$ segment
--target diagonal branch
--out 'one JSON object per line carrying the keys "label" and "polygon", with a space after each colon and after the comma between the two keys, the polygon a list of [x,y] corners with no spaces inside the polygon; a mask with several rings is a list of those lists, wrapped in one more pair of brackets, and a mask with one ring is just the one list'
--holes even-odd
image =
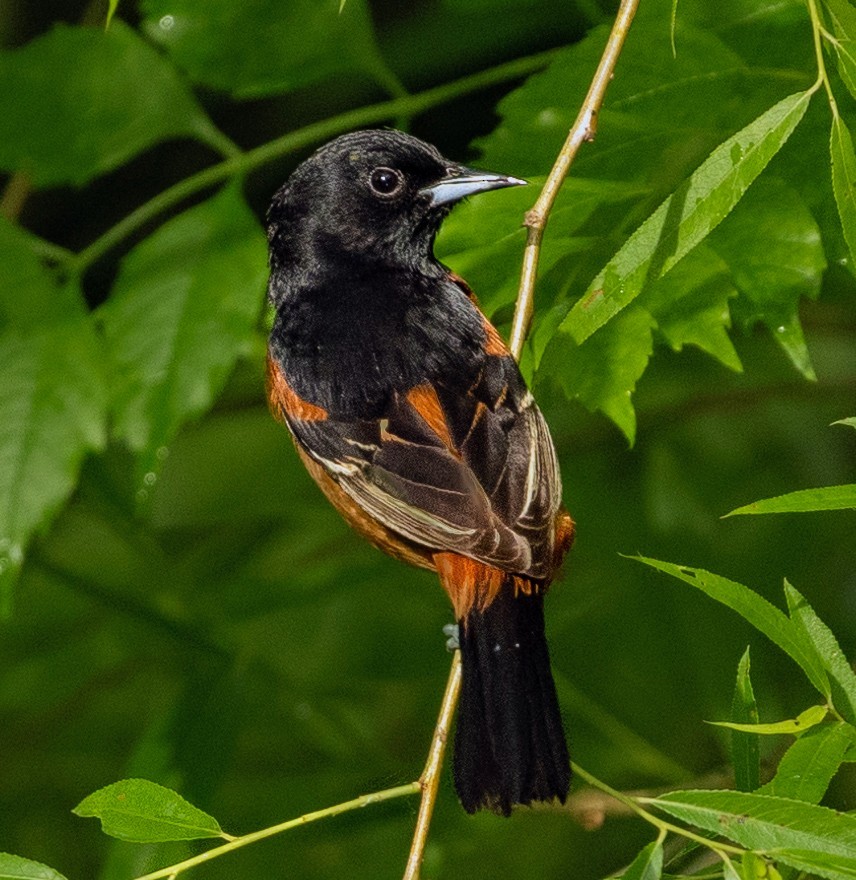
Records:
{"label": "diagonal branch", "polygon": [[438,790],[445,749],[451,727],[452,720],[459,696],[461,684],[461,665],[460,650],[454,650],[451,670],[425,768],[418,782],[422,789],[422,798],[411,848],[403,880],[418,880],[432,814]]}
{"label": "diagonal branch", "polygon": [[[523,265],[522,275],[512,329],[510,349],[516,360],[520,358],[533,311],[534,288],[541,243],[548,216],[562,183],[581,144],[594,138],[598,113],[638,4],[639,0],[623,0],[602,57],[578,116],[534,207],[527,213],[525,223],[529,230]],[[461,679],[460,651],[455,651],[435,733],[425,770],[419,782],[422,787],[422,800],[406,869],[403,880],[418,880],[436,795],[448,731],[458,701]]]}
{"label": "diagonal branch", "polygon": [[135,878],[135,880],[172,880],[185,871],[243,847],[292,829],[320,820],[365,807],[369,805],[410,795],[420,790],[418,784],[414,782],[365,795],[331,807],[306,814],[271,827],[237,837],[230,837],[227,842],[177,863]]}
{"label": "diagonal branch", "polygon": [[549,215],[564,180],[581,145],[594,139],[597,127],[597,118],[605,96],[606,89],[613,76],[615,67],[640,0],[623,0],[601,59],[576,120],[533,208],[527,212],[524,223],[528,230],[527,242],[524,254],[520,285],[511,332],[510,349],[516,358],[520,358],[533,313],[534,291],[542,239]]}

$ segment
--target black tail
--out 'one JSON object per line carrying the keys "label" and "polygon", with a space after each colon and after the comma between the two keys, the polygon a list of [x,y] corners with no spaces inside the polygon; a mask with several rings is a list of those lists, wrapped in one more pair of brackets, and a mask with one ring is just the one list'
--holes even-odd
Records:
{"label": "black tail", "polygon": [[544,629],[543,595],[516,593],[507,583],[484,612],[472,609],[458,627],[463,667],[462,691],[455,738],[453,770],[456,790],[465,809],[471,813],[483,808],[508,816],[513,805],[567,798],[570,779],[569,757],[553,679]]}

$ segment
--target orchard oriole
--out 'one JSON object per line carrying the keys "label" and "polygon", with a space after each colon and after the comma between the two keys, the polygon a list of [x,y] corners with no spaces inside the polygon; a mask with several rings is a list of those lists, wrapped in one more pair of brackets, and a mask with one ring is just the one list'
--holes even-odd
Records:
{"label": "orchard oriole", "polygon": [[544,633],[543,596],[573,538],[573,522],[562,506],[560,474],[549,430],[502,338],[481,312],[469,287],[433,256],[433,243],[441,222],[458,199],[525,181],[474,170],[445,159],[433,146],[396,131],[360,131],[333,140],[301,164],[274,197],[268,216],[270,259],[269,297],[276,311],[268,351],[268,394],[272,412],[288,426],[301,459],[328,499],[360,534],[394,557],[437,572],[455,610],[462,656],[462,691],[454,745],[453,773],[457,792],[466,811],[488,808],[508,816],[512,805],[566,798],[570,777],[569,759]]}

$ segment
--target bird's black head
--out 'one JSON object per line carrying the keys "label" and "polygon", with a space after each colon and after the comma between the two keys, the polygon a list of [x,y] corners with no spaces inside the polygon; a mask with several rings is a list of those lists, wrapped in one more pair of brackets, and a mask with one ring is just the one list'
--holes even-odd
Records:
{"label": "bird's black head", "polygon": [[436,148],[416,138],[397,131],[370,130],[344,135],[324,146],[303,162],[275,195],[267,217],[272,273],[270,297],[278,299],[276,287],[288,281],[274,276],[284,274],[295,283],[311,283],[313,276],[333,265],[349,268],[387,265],[416,268],[433,261],[432,246],[438,227],[455,202],[474,193],[525,183],[515,178],[476,171],[445,159]]}

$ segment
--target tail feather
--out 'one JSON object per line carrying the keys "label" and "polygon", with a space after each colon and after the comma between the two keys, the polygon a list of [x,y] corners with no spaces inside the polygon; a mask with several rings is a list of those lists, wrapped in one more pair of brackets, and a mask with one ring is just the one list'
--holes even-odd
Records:
{"label": "tail feather", "polygon": [[455,740],[453,769],[456,789],[465,809],[470,813],[483,808],[508,816],[514,804],[566,799],[570,781],[569,757],[553,679],[544,629],[543,595],[534,590],[529,594],[515,591],[509,582],[483,611],[473,607],[461,622],[460,635],[463,669],[462,691]]}

